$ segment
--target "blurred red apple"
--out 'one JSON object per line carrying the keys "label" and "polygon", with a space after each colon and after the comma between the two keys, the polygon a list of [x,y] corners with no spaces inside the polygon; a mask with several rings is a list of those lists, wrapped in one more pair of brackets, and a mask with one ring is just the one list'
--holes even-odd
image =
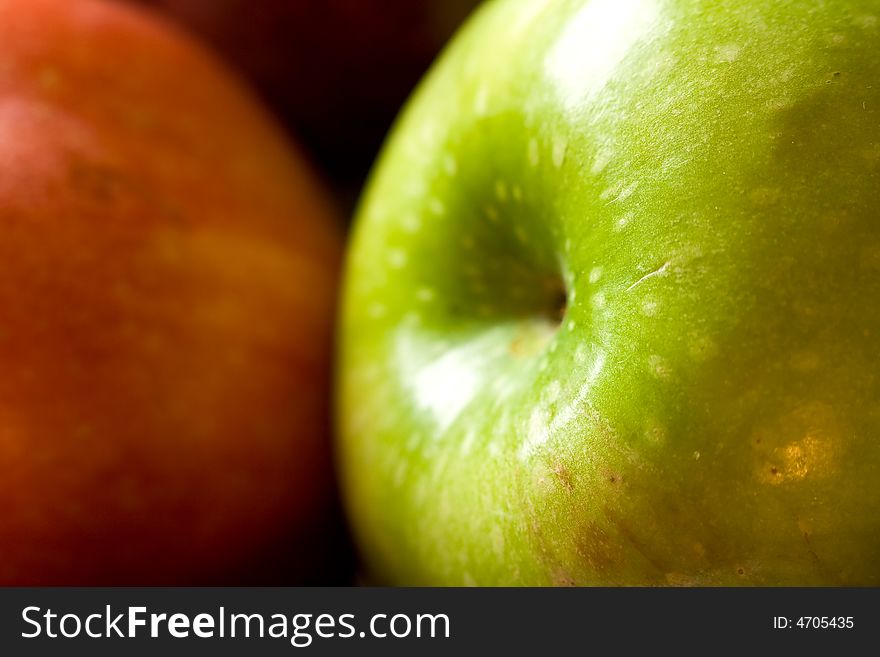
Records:
{"label": "blurred red apple", "polygon": [[267,576],[253,570],[285,555],[295,578],[313,570],[332,494],[326,431],[329,347],[340,242],[339,229],[312,179],[270,118],[213,56],[142,11],[99,0],[0,0],[0,369],[0,584],[176,584],[251,581]]}
{"label": "blurred red apple", "polygon": [[359,182],[372,161],[385,134],[399,108],[445,42],[471,10],[480,2],[474,0],[258,0],[139,0],[162,9],[195,32],[203,36],[247,75],[328,173],[344,182]]}

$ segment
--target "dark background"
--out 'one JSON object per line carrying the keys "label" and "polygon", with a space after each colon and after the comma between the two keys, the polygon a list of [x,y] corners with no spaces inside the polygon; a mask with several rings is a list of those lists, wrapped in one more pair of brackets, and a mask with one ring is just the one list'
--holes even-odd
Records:
{"label": "dark background", "polygon": [[330,188],[342,216],[349,219],[368,171],[392,122],[409,94],[454,32],[477,5],[480,0],[130,0],[160,12],[204,40],[243,75],[286,127],[292,140],[302,147]]}

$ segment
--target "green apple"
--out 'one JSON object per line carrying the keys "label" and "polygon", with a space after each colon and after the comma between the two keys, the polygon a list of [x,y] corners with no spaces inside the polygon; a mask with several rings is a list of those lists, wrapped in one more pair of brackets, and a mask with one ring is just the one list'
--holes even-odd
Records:
{"label": "green apple", "polygon": [[499,0],[481,9],[430,73],[396,125],[362,202],[347,265],[339,355],[340,458],[349,509],[368,572],[379,583],[440,585],[880,585],[880,124],[880,6],[873,0],[828,0],[822,3],[757,0]]}

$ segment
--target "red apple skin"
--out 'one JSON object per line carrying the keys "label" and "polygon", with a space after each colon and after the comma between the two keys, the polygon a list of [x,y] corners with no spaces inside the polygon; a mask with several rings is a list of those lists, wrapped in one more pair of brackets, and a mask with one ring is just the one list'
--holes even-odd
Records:
{"label": "red apple skin", "polygon": [[298,580],[314,572],[333,497],[327,430],[331,327],[341,240],[339,227],[306,168],[264,111],[212,55],[146,13],[102,0],[0,0],[0,370],[0,585],[210,584],[264,581],[275,559],[288,563],[283,576]]}
{"label": "red apple skin", "polygon": [[480,0],[251,0],[135,0],[163,11],[212,44],[247,76],[329,175],[338,183],[360,183],[399,108],[448,38]]}

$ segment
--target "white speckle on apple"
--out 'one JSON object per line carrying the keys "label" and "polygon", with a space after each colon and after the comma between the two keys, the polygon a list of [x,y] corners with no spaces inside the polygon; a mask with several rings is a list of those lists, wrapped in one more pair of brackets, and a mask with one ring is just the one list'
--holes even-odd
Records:
{"label": "white speckle on apple", "polygon": [[[638,181],[634,181],[621,189],[620,190],[616,197],[609,201],[609,204],[615,203],[619,203],[625,200],[631,196],[638,186]],[[603,198],[607,198],[604,196],[605,192],[603,192]]]}
{"label": "white speckle on apple", "polygon": [[419,216],[411,213],[404,216],[401,223],[403,228],[406,232],[413,233],[418,232],[421,227],[421,220]]}
{"label": "white speckle on apple", "polygon": [[604,353],[599,353],[589,370],[585,379],[576,396],[563,406],[554,418],[550,425],[549,432],[554,434],[562,430],[570,423],[580,416],[583,410],[583,407],[589,398],[590,394],[595,383],[605,366],[606,358]]}
{"label": "white speckle on apple", "polygon": [[601,173],[607,166],[613,157],[614,151],[609,147],[602,147],[597,153],[591,168],[591,173],[594,175]]}
{"label": "white speckle on apple", "polygon": [[443,158],[443,167],[447,174],[451,177],[455,175],[457,171],[457,163],[455,158],[452,155],[448,154]]}
{"label": "white speckle on apple", "polygon": [[471,451],[473,444],[475,440],[475,433],[472,431],[468,431],[464,436],[461,443],[460,448],[460,454],[464,456],[468,455]]}
{"label": "white speckle on apple", "polygon": [[435,137],[435,128],[433,123],[427,121],[422,124],[421,129],[420,135],[423,142],[427,145],[433,144]]}
{"label": "white speckle on apple", "polygon": [[388,252],[388,261],[390,266],[395,269],[402,269],[406,264],[408,259],[406,252],[400,249],[393,249]]}
{"label": "white speckle on apple", "polygon": [[497,222],[499,218],[499,214],[497,209],[493,206],[487,206],[484,211],[488,219],[492,222]]}
{"label": "white speckle on apple", "polygon": [[576,326],[576,322],[573,320],[569,320],[567,323],[566,327],[569,332],[571,332],[575,330]]}
{"label": "white speckle on apple", "polygon": [[432,289],[427,287],[423,287],[418,290],[416,294],[416,298],[420,301],[425,302],[429,302],[435,299],[436,295],[435,291]]}
{"label": "white speckle on apple", "polygon": [[506,201],[508,196],[507,188],[504,182],[499,180],[500,181],[496,181],[494,189],[496,198],[502,203]]}
{"label": "white speckle on apple", "polygon": [[780,85],[789,82],[794,76],[796,72],[796,67],[788,67],[778,74],[778,84]]}
{"label": "white speckle on apple", "polygon": [[548,402],[555,402],[558,398],[560,394],[561,390],[561,385],[558,380],[554,380],[549,383],[545,389],[545,397]]}
{"label": "white speckle on apple", "polygon": [[790,102],[788,98],[783,96],[783,97],[774,98],[767,102],[768,108],[775,111],[780,111],[784,110],[789,106]]}
{"label": "white speckle on apple", "polygon": [[435,197],[431,197],[428,202],[428,206],[431,212],[435,215],[440,216],[445,213],[445,206],[440,200]]}
{"label": "white speckle on apple", "polygon": [[651,443],[657,445],[663,444],[666,440],[666,431],[664,427],[658,424],[654,424],[646,430],[645,435],[646,439]]}
{"label": "white speckle on apple", "polygon": [[606,201],[610,198],[618,194],[622,188],[622,184],[618,182],[613,184],[606,188],[600,193],[599,198]]}
{"label": "white speckle on apple", "polygon": [[717,347],[714,342],[710,337],[702,335],[698,335],[691,338],[689,349],[690,354],[693,359],[699,361],[704,361],[714,357],[717,353]]}
{"label": "white speckle on apple", "polygon": [[531,167],[537,167],[540,161],[539,152],[538,142],[535,138],[531,138],[528,144],[528,161]]}
{"label": "white speckle on apple", "polygon": [[856,24],[860,27],[864,29],[871,29],[876,28],[878,24],[878,20],[877,16],[873,15],[863,15],[856,18]]}
{"label": "white speckle on apple", "polygon": [[479,88],[476,93],[474,103],[474,110],[478,116],[485,115],[488,109],[488,88],[484,85]]}
{"label": "white speckle on apple", "polygon": [[716,62],[721,63],[731,63],[737,60],[741,51],[741,47],[736,44],[726,44],[715,48],[716,58]]}
{"label": "white speckle on apple", "polygon": [[511,190],[511,193],[514,201],[519,202],[523,201],[523,193],[522,188],[518,185],[514,185]]}
{"label": "white speckle on apple", "polygon": [[651,297],[646,297],[643,301],[641,305],[641,311],[644,316],[652,317],[656,315],[659,307],[659,303],[655,299]]}
{"label": "white speckle on apple", "polygon": [[616,223],[616,230],[621,230],[627,226],[634,217],[635,215],[634,211],[629,211],[620,217]]}
{"label": "white speckle on apple", "polygon": [[629,286],[626,290],[627,293],[632,290],[644,282],[652,278],[665,276],[669,269],[671,263],[668,261],[657,269],[650,272],[641,277]]}
{"label": "white speckle on apple", "polygon": [[566,139],[560,135],[553,138],[552,153],[552,160],[554,167],[559,168],[563,165],[565,158],[568,145]]}
{"label": "white speckle on apple", "polygon": [[691,159],[678,155],[672,155],[662,160],[661,169],[666,172],[669,172],[678,168],[688,163]]}
{"label": "white speckle on apple", "polygon": [[543,408],[539,406],[530,414],[525,440],[521,448],[520,453],[520,458],[527,458],[532,455],[535,451],[547,441],[549,437],[549,423],[547,415]]}
{"label": "white speckle on apple", "polygon": [[[599,353],[589,371],[585,385],[593,385],[605,366],[606,358],[604,353]],[[585,400],[586,396],[585,388],[582,388],[579,394],[578,400],[582,394]]]}
{"label": "white speckle on apple", "polygon": [[670,378],[672,373],[668,364],[662,356],[656,355],[652,355],[648,357],[647,362],[649,370],[656,378],[666,380]]}
{"label": "white speckle on apple", "polygon": [[569,305],[573,304],[575,301],[577,297],[577,292],[576,288],[571,288],[569,293],[568,294],[568,301]]}
{"label": "white speckle on apple", "polygon": [[601,277],[604,269],[600,266],[596,266],[590,271],[589,276],[589,283],[593,284],[597,283]]}
{"label": "white speckle on apple", "polygon": [[693,455],[694,460],[699,460],[701,455],[699,451],[695,451],[694,450]]}
{"label": "white speckle on apple", "polygon": [[592,296],[591,301],[592,305],[597,308],[601,308],[605,306],[605,300],[606,302],[605,296],[603,292],[599,292]]}
{"label": "white speckle on apple", "polygon": [[408,195],[413,198],[418,198],[420,199],[424,197],[426,193],[426,188],[424,182],[419,179],[410,179],[406,184],[405,190]]}

